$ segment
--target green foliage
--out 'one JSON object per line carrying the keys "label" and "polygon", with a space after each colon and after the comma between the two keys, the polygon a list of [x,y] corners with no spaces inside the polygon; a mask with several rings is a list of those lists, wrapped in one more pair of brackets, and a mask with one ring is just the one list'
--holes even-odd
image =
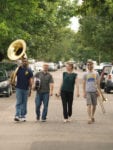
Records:
{"label": "green foliage", "polygon": [[94,50],[96,52],[98,56],[97,58],[98,58],[100,53],[101,55],[101,60],[107,61],[111,61],[113,52],[112,53],[113,47],[113,9],[113,1],[111,0],[84,0],[82,5],[78,7],[78,12],[80,16],[80,30],[79,34],[81,38],[81,44],[84,50],[85,49],[90,48],[91,51],[92,49],[92,55]]}
{"label": "green foliage", "polygon": [[[0,52],[5,58],[6,56],[7,48],[12,41],[20,38],[25,40],[27,44],[28,53],[28,57],[33,57],[37,59],[56,59],[57,56],[53,58],[50,56],[50,52],[55,51],[53,50],[59,51],[58,56],[61,51],[60,45],[60,43],[65,37],[65,30],[68,25],[69,25],[70,21],[69,21],[71,17],[75,14],[76,3],[75,1],[71,2],[70,0],[1,0],[0,3],[0,37],[1,40],[0,45]],[[58,46],[58,47],[55,47],[55,45]]]}

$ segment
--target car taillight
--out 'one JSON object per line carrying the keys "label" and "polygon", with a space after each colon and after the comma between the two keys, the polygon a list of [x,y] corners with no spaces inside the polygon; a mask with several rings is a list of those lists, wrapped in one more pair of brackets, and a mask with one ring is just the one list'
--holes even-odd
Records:
{"label": "car taillight", "polygon": [[111,80],[112,76],[110,75],[108,75],[108,79]]}

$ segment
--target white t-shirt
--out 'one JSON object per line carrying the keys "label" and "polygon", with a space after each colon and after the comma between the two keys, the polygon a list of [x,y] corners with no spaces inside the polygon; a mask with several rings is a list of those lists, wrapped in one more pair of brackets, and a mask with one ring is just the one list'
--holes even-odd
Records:
{"label": "white t-shirt", "polygon": [[96,92],[97,91],[96,84],[97,80],[99,80],[99,76],[98,72],[94,71],[90,72],[91,71],[88,71],[84,73],[83,80],[87,81],[86,82],[86,92]]}

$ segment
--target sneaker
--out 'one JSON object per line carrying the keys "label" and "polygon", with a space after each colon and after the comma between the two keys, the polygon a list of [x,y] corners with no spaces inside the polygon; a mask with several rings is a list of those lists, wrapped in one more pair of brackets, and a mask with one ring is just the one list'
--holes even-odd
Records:
{"label": "sneaker", "polygon": [[93,123],[95,122],[95,118],[93,118],[91,119]]}
{"label": "sneaker", "polygon": [[72,120],[70,116],[68,119],[68,122],[71,122]]}
{"label": "sneaker", "polygon": [[45,122],[46,122],[46,119],[43,119],[40,121]]}
{"label": "sneaker", "polygon": [[14,119],[14,121],[19,122],[20,120],[20,119],[17,115]]}
{"label": "sneaker", "polygon": [[65,118],[63,122],[66,123],[69,121],[66,119]]}
{"label": "sneaker", "polygon": [[21,122],[26,122],[26,118],[21,118]]}
{"label": "sneaker", "polygon": [[36,117],[36,120],[39,121],[40,119],[40,117]]}
{"label": "sneaker", "polygon": [[88,124],[92,124],[93,123],[92,120],[88,120]]}

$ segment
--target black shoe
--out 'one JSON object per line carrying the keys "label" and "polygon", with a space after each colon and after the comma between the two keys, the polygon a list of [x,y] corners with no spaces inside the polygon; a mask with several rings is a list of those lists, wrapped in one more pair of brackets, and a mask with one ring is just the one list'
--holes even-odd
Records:
{"label": "black shoe", "polygon": [[43,119],[40,121],[45,122],[46,122],[46,119]]}
{"label": "black shoe", "polygon": [[37,117],[36,120],[39,121],[40,119],[40,117]]}

